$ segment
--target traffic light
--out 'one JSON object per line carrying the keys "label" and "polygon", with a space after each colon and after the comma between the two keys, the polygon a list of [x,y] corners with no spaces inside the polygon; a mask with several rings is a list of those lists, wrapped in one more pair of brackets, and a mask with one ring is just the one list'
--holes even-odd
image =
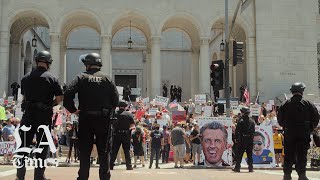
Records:
{"label": "traffic light", "polygon": [[233,41],[233,66],[236,66],[238,64],[242,64],[244,60],[244,44],[243,42],[239,42]]}
{"label": "traffic light", "polygon": [[224,64],[222,60],[217,60],[219,61],[212,61],[212,63],[210,67],[211,71],[210,78],[211,76],[211,86],[212,86],[214,90],[219,90],[223,89],[223,84],[224,84],[223,80],[224,72]]}

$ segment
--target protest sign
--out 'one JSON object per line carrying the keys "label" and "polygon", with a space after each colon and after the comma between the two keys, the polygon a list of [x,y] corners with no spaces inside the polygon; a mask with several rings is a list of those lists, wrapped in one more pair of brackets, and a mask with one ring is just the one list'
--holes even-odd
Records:
{"label": "protest sign", "polygon": [[202,106],[200,105],[196,105],[195,108],[195,113],[197,114],[201,114],[202,108]]}
{"label": "protest sign", "polygon": [[131,95],[135,95],[140,96],[141,94],[141,88],[131,88]]}
{"label": "protest sign", "polygon": [[[230,118],[226,117],[198,117],[198,124],[200,128],[201,143],[202,148],[201,162],[204,162],[204,165],[208,167],[225,166],[231,166],[232,164],[232,123]],[[215,157],[210,156],[210,151],[212,151],[211,147],[211,143],[215,142],[220,141],[218,148],[215,148],[216,153]],[[217,129],[211,129],[207,127],[217,127]]]}
{"label": "protest sign", "polygon": [[123,90],[124,88],[120,86],[116,86],[117,90],[119,95],[123,95]]}
{"label": "protest sign", "polygon": [[173,123],[182,121],[186,121],[186,111],[172,111],[172,119]]}
{"label": "protest sign", "polygon": [[158,110],[157,108],[150,108],[149,111],[150,116],[155,116]]}
{"label": "protest sign", "polygon": [[204,109],[204,116],[207,117],[211,117],[212,113],[212,106],[205,106]]}
{"label": "protest sign", "polygon": [[13,154],[13,153],[15,150],[15,142],[13,141],[3,141],[5,142],[0,142],[0,153],[1,155],[8,154]]}
{"label": "protest sign", "polygon": [[251,110],[250,115],[251,116],[260,116],[260,108],[261,110],[260,105],[252,105],[250,108],[250,112]]}
{"label": "protest sign", "polygon": [[160,96],[155,96],[155,105],[158,105],[167,106],[169,101],[169,98]]}
{"label": "protest sign", "polygon": [[269,100],[269,104],[273,105],[271,106],[275,105],[275,104],[274,100]]}
{"label": "protest sign", "polygon": [[[254,139],[252,140],[254,141],[252,159],[253,157],[253,166],[256,167],[261,167],[266,168],[275,167],[274,147],[273,136],[272,126],[265,126],[261,125],[255,127]],[[242,161],[242,164],[247,165],[246,161],[247,159],[247,155],[248,154],[244,153]],[[261,145],[256,144],[256,143],[260,143]],[[260,147],[255,147],[255,146],[259,146]]]}
{"label": "protest sign", "polygon": [[271,111],[272,111],[273,107],[272,109],[272,104],[266,104],[266,110]]}
{"label": "protest sign", "polygon": [[22,119],[23,113],[21,108],[20,107],[15,109],[15,113],[14,114],[16,118]]}
{"label": "protest sign", "polygon": [[4,99],[2,98],[0,98],[0,105],[3,105],[4,103]]}
{"label": "protest sign", "polygon": [[197,94],[199,95],[195,95],[195,103],[198,104],[206,103],[206,95],[204,94]]}
{"label": "protest sign", "polygon": [[13,101],[14,97],[15,96],[8,96],[8,105],[11,105]]}
{"label": "protest sign", "polygon": [[143,98],[142,101],[145,105],[148,104],[149,104],[150,100],[149,102],[149,97],[145,98]]}

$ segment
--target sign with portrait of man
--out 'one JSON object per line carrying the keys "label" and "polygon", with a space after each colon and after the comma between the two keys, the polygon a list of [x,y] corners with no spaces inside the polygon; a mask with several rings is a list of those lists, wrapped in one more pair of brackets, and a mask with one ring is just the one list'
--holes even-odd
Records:
{"label": "sign with portrait of man", "polygon": [[200,133],[202,150],[202,154],[200,159],[203,164],[208,167],[227,166],[232,165],[232,129],[231,124],[232,122],[230,118],[226,117],[198,117],[198,124],[200,128]]}
{"label": "sign with portrait of man", "polygon": [[[253,148],[252,152],[253,164],[254,167],[264,167],[266,168],[275,167],[274,147],[272,126],[267,126],[261,125],[255,127],[255,131],[253,141]],[[246,165],[247,155],[245,152],[241,163]]]}

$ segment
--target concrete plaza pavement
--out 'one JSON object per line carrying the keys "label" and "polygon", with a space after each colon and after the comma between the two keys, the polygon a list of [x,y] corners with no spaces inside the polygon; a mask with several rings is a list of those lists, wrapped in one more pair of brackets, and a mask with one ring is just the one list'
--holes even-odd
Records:
{"label": "concrete plaza pavement", "polygon": [[[115,170],[111,171],[112,176],[111,179],[118,180],[162,180],[166,179],[171,180],[235,180],[281,180],[283,173],[281,169],[272,170],[268,169],[264,170],[257,170],[253,173],[248,173],[248,169],[241,169],[241,173],[236,173],[232,172],[230,168],[226,169],[219,169],[193,168],[190,166],[188,166],[183,169],[174,169],[172,163],[160,165],[161,169],[156,169],[154,168],[150,169],[146,168],[148,167],[142,168],[140,164],[138,167],[131,171],[126,171],[124,165],[115,166]],[[47,168],[46,173],[46,177],[52,180],[72,180],[76,179],[78,170],[79,167],[72,166],[70,167],[54,167]],[[11,166],[0,166],[0,180],[14,180],[16,170]],[[90,170],[90,176],[89,180],[98,180],[99,178],[98,171],[99,173],[99,166],[93,166]],[[307,174],[310,180],[320,180],[320,171],[307,171]],[[33,170],[29,169],[26,176],[26,180],[33,180]],[[298,179],[297,173],[293,172],[292,176],[294,180]]]}

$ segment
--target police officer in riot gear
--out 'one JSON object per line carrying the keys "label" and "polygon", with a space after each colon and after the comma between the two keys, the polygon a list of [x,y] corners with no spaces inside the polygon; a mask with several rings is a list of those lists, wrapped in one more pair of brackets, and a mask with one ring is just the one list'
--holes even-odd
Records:
{"label": "police officer in riot gear", "polygon": [[[101,180],[109,180],[111,176],[109,166],[110,168],[108,145],[109,137],[108,136],[110,129],[110,118],[112,110],[116,108],[119,100],[119,96],[115,84],[108,75],[100,71],[102,65],[102,61],[100,55],[96,53],[90,53],[85,56],[82,61],[86,67],[86,71],[77,76],[66,89],[65,94],[64,105],[68,111],[79,115],[79,126],[78,124],[80,159],[80,168],[78,172],[78,180],[88,180],[89,176],[90,162],[90,157],[94,141],[94,135],[96,138],[96,144],[100,163],[99,176]],[[75,107],[74,100],[76,92],[78,94],[79,104],[78,108]]]}
{"label": "police officer in riot gear", "polygon": [[297,82],[292,85],[290,90],[293,95],[293,97],[280,106],[277,119],[278,119],[279,125],[283,127],[284,131],[284,150],[285,154],[283,172],[284,170],[284,180],[291,180],[291,175],[293,162],[297,158],[295,167],[297,172],[299,176],[299,180],[307,180],[306,173],[307,155],[307,151],[309,148],[310,137],[310,133],[315,129],[319,121],[319,115],[317,110],[313,103],[309,101],[303,99],[303,92],[306,87],[305,83]]}
{"label": "police officer in riot gear", "polygon": [[126,107],[129,105],[124,101],[120,101],[118,106],[120,111],[116,112],[117,121],[114,124],[114,132],[113,143],[111,159],[111,169],[113,169],[115,160],[117,156],[121,143],[124,151],[126,163],[127,170],[131,170],[133,169],[131,164],[130,153],[131,131],[131,129],[135,126],[133,116],[129,111],[126,111]]}
{"label": "police officer in riot gear", "polygon": [[251,110],[247,107],[243,107],[241,110],[242,116],[237,124],[235,132],[236,155],[235,156],[236,164],[235,168],[231,169],[235,172],[240,172],[240,166],[244,151],[245,153],[246,151],[248,158],[248,162],[247,160],[249,171],[249,172],[253,172],[253,161],[252,157],[253,143],[253,135],[255,131],[255,122],[249,117],[250,111]]}
{"label": "police officer in riot gear", "polygon": [[[26,132],[19,129],[19,134],[22,141],[20,149],[21,148],[25,147],[29,148],[32,143],[35,134],[36,134],[37,148],[40,142],[47,142],[51,141],[47,139],[48,136],[51,137],[45,133],[43,129],[38,129],[39,125],[44,125],[51,129],[52,118],[53,112],[52,107],[59,104],[63,99],[63,93],[57,77],[55,77],[52,73],[48,71],[53,60],[49,52],[47,51],[41,51],[36,55],[35,59],[37,66],[34,70],[24,76],[21,81],[21,93],[23,96],[22,108],[24,112],[21,122],[20,127],[25,126],[32,129]],[[22,155],[25,157],[19,160],[23,167],[17,169],[17,180],[25,180],[26,167],[25,169],[24,158],[29,155],[25,153],[22,154],[18,153],[18,155]],[[34,173],[34,180],[46,180],[44,174],[45,168],[37,168],[36,166]],[[38,153],[35,154],[37,159],[40,158],[43,164],[47,156],[49,145],[42,146],[41,144],[40,148],[43,148],[42,154]]]}

